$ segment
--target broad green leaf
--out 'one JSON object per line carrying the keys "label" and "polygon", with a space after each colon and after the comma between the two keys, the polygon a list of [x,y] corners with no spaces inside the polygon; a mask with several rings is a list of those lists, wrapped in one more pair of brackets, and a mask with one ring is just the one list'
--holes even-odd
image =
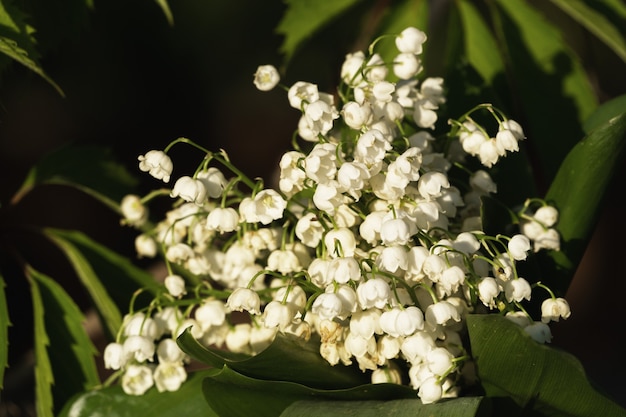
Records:
{"label": "broad green leaf", "polygon": [[173,26],[174,24],[173,14],[172,13],[167,0],[155,0],[158,5],[162,10],[170,26]]}
{"label": "broad green leaf", "polygon": [[8,327],[11,325],[8,310],[5,288],[6,284],[2,275],[0,272],[0,392],[3,388],[4,377],[5,369],[8,364],[8,347],[9,343],[8,336]]}
{"label": "broad green leaf", "polygon": [[48,228],[44,230],[45,235],[62,250],[72,265],[82,283],[89,293],[96,307],[104,320],[106,328],[110,335],[114,336],[121,325],[121,315],[120,310],[127,311],[130,300],[134,292],[141,288],[145,288],[155,294],[160,289],[159,285],[149,273],[133,265],[131,261],[108,248],[94,241],[80,231],[68,231]]}
{"label": "broad green leaf", "polygon": [[31,168],[24,183],[11,202],[16,203],[35,186],[42,184],[63,184],[77,188],[96,198],[115,211],[119,213],[119,203],[124,195],[131,193],[137,181],[121,164],[115,161],[110,150],[102,147],[85,145],[86,146],[68,146],[60,149],[46,156]]}
{"label": "broad green leaf", "polygon": [[621,162],[626,138],[626,111],[614,117],[595,129],[572,149],[563,163],[546,196],[547,200],[556,206],[559,211],[559,220],[557,227],[562,239],[561,252],[551,252],[550,257],[544,262],[554,262],[556,267],[554,282],[548,285],[563,292],[567,289],[574,271],[581,259],[597,220],[607,187],[610,183],[613,173]]}
{"label": "broad green leaf", "polygon": [[35,46],[35,42],[32,36],[33,28],[27,25],[25,15],[10,3],[5,0],[0,0],[0,52],[28,68],[40,76],[56,89],[59,94],[64,96],[62,89],[45,73],[39,63],[39,58]]}
{"label": "broad green leaf", "polygon": [[283,380],[303,384],[313,388],[337,389],[350,387],[366,383],[370,379],[356,367],[337,366],[333,367],[319,355],[319,344],[311,343],[305,343],[288,336],[278,335],[270,346],[255,356],[232,355],[232,353],[216,349],[208,349],[199,344],[187,328],[179,337],[177,341],[182,350],[198,361],[217,368],[227,365],[234,370],[252,378],[272,380]]}
{"label": "broad green leaf", "polygon": [[345,12],[361,0],[338,0],[330,1],[308,0],[286,0],[287,9],[276,29],[278,33],[283,34],[285,38],[280,49],[285,56],[285,62],[288,62],[296,51],[303,43],[335,18]]}
{"label": "broad green leaf", "polygon": [[593,113],[589,117],[585,122],[583,126],[585,133],[589,134],[592,131],[607,122],[614,117],[616,117],[626,112],[626,94],[614,98],[604,103]]}
{"label": "broad green leaf", "polygon": [[[313,400],[322,402],[326,400],[351,400],[355,401],[408,398],[416,398],[416,392],[407,386],[392,384],[366,384],[344,389],[328,390],[316,389],[297,383],[282,379],[274,380],[266,380],[251,378],[233,370],[225,365],[222,369],[216,369],[204,380],[203,391],[206,399],[211,408],[220,416],[242,416],[253,415],[259,417],[266,417],[282,415],[297,415],[296,413],[282,414],[285,409],[295,402],[301,400]],[[276,369],[285,366],[277,360],[274,364]],[[316,415],[325,416],[330,416],[334,415],[323,412]],[[422,405],[420,400],[415,399],[416,405]],[[430,407],[431,414],[437,407]],[[461,416],[471,415],[475,414],[462,414]],[[293,371],[294,376],[298,371]]]}
{"label": "broad green leaf", "polygon": [[170,417],[218,417],[215,413],[211,410],[204,398],[202,391],[202,382],[208,373],[204,371],[197,371],[189,374],[188,378],[176,392],[158,392],[156,388],[152,388],[142,396],[131,396],[123,392],[121,386],[117,385],[89,391],[79,395],[67,402],[57,417],[137,417],[141,416]]}
{"label": "broad green leaf", "polygon": [[444,400],[438,403],[425,405],[416,399],[403,399],[384,401],[340,401],[302,400],[294,402],[281,413],[280,417],[313,417],[324,416],[329,417],[340,416],[377,417],[478,417],[491,417],[490,401],[482,397],[461,397],[449,400]]}
{"label": "broad green leaf", "polygon": [[456,2],[463,26],[463,30],[465,45],[465,53],[469,62],[489,85],[495,81],[496,76],[504,73],[504,65],[496,42],[483,17],[472,2],[468,0],[457,0]]}
{"label": "broad green leaf", "polygon": [[488,397],[509,397],[522,409],[533,410],[547,416],[558,416],[579,417],[596,416],[611,417],[626,416],[626,410],[594,389],[589,382],[579,361],[568,353],[536,342],[518,325],[499,315],[476,315],[470,314],[467,319],[472,355],[475,359],[478,376]]}
{"label": "broad green leaf", "polygon": [[[37,416],[52,416],[55,404],[61,405],[77,392],[92,388],[100,383],[94,356],[98,353],[83,325],[84,318],[81,311],[71,298],[59,284],[49,277],[27,266],[26,273],[31,286],[34,313],[35,345],[35,369]],[[59,379],[55,381],[55,374]]]}
{"label": "broad green leaf", "polygon": [[626,18],[626,3],[623,2],[623,0],[598,0],[599,2],[600,3],[610,8],[613,13],[621,18]]}
{"label": "broad green leaf", "polygon": [[543,189],[554,177],[561,162],[569,151],[583,135],[582,123],[597,106],[597,99],[581,63],[562,37],[557,28],[544,19],[542,15],[527,2],[520,0],[496,0],[497,7],[491,7],[493,21],[500,46],[507,61],[507,71],[515,82],[510,85],[516,101],[514,108],[522,108],[526,120],[520,120],[528,138],[526,146],[539,164],[536,172]]}
{"label": "broad green leaf", "polygon": [[578,0],[550,0],[557,6],[572,18],[607,45],[616,54],[626,63],[626,42],[624,38],[611,22],[603,15],[588,5],[584,1]]}

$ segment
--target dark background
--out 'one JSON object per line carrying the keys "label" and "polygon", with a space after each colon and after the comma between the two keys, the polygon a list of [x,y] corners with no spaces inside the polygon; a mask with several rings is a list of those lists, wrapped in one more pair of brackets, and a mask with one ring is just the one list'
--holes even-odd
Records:
{"label": "dark background", "polygon": [[[95,1],[95,8],[84,16],[63,17],[75,30],[55,37],[53,28],[42,27],[41,47],[45,52],[41,66],[65,90],[62,98],[50,85],[20,65],[12,65],[2,73],[0,88],[0,201],[4,206],[21,184],[29,168],[44,155],[66,144],[93,144],[109,146],[116,158],[141,179],[139,190],[148,190],[156,184],[137,170],[137,156],[151,149],[161,149],[174,139],[183,135],[213,150],[223,148],[249,176],[270,179],[282,153],[290,147],[290,139],[299,115],[289,107],[284,91],[258,92],[251,81],[258,64],[279,64],[283,61],[278,51],[283,38],[274,31],[286,7],[279,1],[203,1],[179,0],[170,2],[175,22],[171,28],[154,0]],[[621,298],[626,286],[619,259],[626,253],[624,211],[620,203],[623,173],[619,173],[609,193],[607,204],[591,244],[568,294],[573,313],[569,320],[553,325],[553,345],[564,348],[579,358],[594,381],[626,405],[625,361],[620,358],[624,308]],[[81,193],[50,185],[39,189],[21,203],[14,220],[85,231],[90,237],[133,257],[133,231],[119,226],[119,217]],[[344,54],[352,50],[351,40],[318,38],[306,56],[297,56],[286,75],[286,85],[301,79],[318,83],[323,90],[333,85]],[[30,415],[31,379],[28,343],[16,342],[9,347],[13,365],[7,372],[0,415]],[[600,96],[605,100],[626,92],[625,80],[610,58],[589,54],[586,61],[593,76],[602,79]],[[30,304],[21,299],[22,284],[9,282],[9,304],[23,307],[18,315],[12,314],[11,337],[31,327]],[[172,154],[178,169],[188,161],[194,170],[198,155],[178,147]],[[42,265],[54,264],[55,254],[48,247],[30,246]],[[78,284],[67,278],[66,289],[80,301],[86,299]],[[50,1],[51,12],[62,2]],[[52,265],[64,272],[64,265]]]}

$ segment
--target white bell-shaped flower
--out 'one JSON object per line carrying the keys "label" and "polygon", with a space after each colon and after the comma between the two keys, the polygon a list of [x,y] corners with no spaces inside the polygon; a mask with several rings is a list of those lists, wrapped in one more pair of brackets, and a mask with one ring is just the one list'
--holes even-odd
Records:
{"label": "white bell-shaped flower", "polygon": [[408,250],[403,246],[394,245],[392,246],[384,247],[376,259],[376,264],[383,270],[395,274],[401,275],[408,267]]}
{"label": "white bell-shaped flower", "polygon": [[345,284],[351,281],[356,282],[360,281],[361,277],[361,271],[359,263],[354,257],[350,256],[351,257],[339,257],[332,259],[328,265],[327,273],[329,278],[340,284]]}
{"label": "white bell-shaped flower", "polygon": [[182,295],[186,294],[185,282],[181,275],[172,274],[167,276],[164,280],[164,284],[170,295],[177,298],[182,296]]}
{"label": "white bell-shaped flower", "polygon": [[483,304],[487,307],[492,308],[496,308],[496,300],[502,290],[502,288],[498,283],[495,278],[491,277],[484,277],[479,281],[477,286],[479,298]]}
{"label": "white bell-shaped flower", "polygon": [[321,258],[314,258],[307,268],[307,272],[310,278],[312,283],[318,286],[323,288],[332,283],[332,277],[328,273],[328,268],[330,264],[330,260]]}
{"label": "white bell-shaped flower", "polygon": [[141,396],[154,385],[153,372],[148,366],[142,365],[129,365],[126,369],[121,379],[121,385],[124,392],[129,395]]}
{"label": "white bell-shaped flower", "polygon": [[541,311],[542,312],[541,319],[542,322],[547,323],[551,321],[559,321],[560,318],[567,319],[571,314],[570,306],[567,301],[563,298],[548,298],[542,302]]}
{"label": "white bell-shaped flower", "polygon": [[274,190],[270,189],[266,189],[259,192],[254,198],[254,210],[256,217],[262,224],[266,225],[275,220],[282,218],[285,209],[287,205],[286,201]]}
{"label": "white bell-shaped flower", "polygon": [[530,241],[528,237],[521,234],[517,234],[512,237],[509,241],[507,246],[510,254],[514,259],[518,261],[525,260],[531,248]]}
{"label": "white bell-shaped flower", "polygon": [[148,217],[148,209],[142,202],[140,197],[133,194],[124,196],[120,204],[120,209],[124,218],[125,223],[129,225],[138,227],[144,225]]}
{"label": "white bell-shaped flower", "polygon": [[416,364],[424,362],[427,355],[430,351],[436,347],[436,344],[433,336],[426,331],[417,331],[412,335],[404,338],[401,344],[401,351],[404,357],[412,364]]}
{"label": "white bell-shaped flower", "polygon": [[158,251],[157,243],[154,238],[147,234],[143,233],[138,235],[135,239],[134,244],[137,255],[140,258],[144,257],[151,258],[155,257]]}
{"label": "white bell-shaped flower", "polygon": [[156,322],[150,317],[141,312],[138,312],[131,315],[127,315],[124,317],[123,324],[124,331],[123,332],[125,336],[143,336],[153,340],[159,337],[159,329]]}
{"label": "white bell-shaped flower", "polygon": [[410,240],[412,235],[410,226],[408,223],[408,219],[402,218],[394,218],[383,221],[380,231],[380,236],[383,244],[388,246],[397,245],[406,245]]}
{"label": "white bell-shaped flower", "polygon": [[529,300],[531,299],[531,294],[532,290],[530,285],[526,279],[520,277],[520,278],[508,280],[504,284],[505,297],[509,303],[513,301],[520,302],[524,299]]}
{"label": "white bell-shaped flower", "polygon": [[261,306],[261,301],[258,293],[248,288],[236,288],[228,298],[226,304],[227,308],[233,311],[246,311],[254,315],[258,315],[261,314],[260,308]]}
{"label": "white bell-shaped flower", "polygon": [[395,38],[395,42],[396,46],[399,51],[404,53],[421,54],[423,49],[422,45],[426,42],[427,38],[426,34],[422,31],[414,27],[407,27]]}
{"label": "white bell-shaped flower", "polygon": [[273,328],[278,327],[278,329],[284,329],[289,325],[294,318],[294,313],[289,304],[283,303],[279,301],[273,300],[266,305],[262,315],[262,320],[264,325],[269,328]]}
{"label": "white bell-shaped flower", "polygon": [[343,311],[343,303],[341,299],[338,295],[334,293],[330,293],[326,292],[321,294],[317,297],[313,303],[311,310],[314,314],[318,315],[320,319],[332,320],[342,315]]}
{"label": "white bell-shaped flower", "polygon": [[423,381],[419,387],[418,395],[423,404],[429,404],[434,403],[438,401],[442,398],[443,394],[443,389],[436,376],[427,378]]}
{"label": "white bell-shaped flower", "polygon": [[359,304],[362,309],[367,309],[375,307],[375,308],[382,309],[390,302],[391,289],[386,281],[381,278],[372,278],[360,283],[356,290]]}
{"label": "white bell-shaped flower", "polygon": [[430,370],[434,375],[441,376],[443,375],[452,368],[454,356],[447,349],[443,347],[436,347],[427,353],[426,358],[426,362]]}
{"label": "white bell-shaped flower", "polygon": [[196,179],[202,182],[206,189],[208,197],[213,198],[219,198],[224,190],[228,183],[222,172],[218,168],[210,167],[197,173]]}
{"label": "white bell-shaped flower", "polygon": [[104,363],[105,369],[119,370],[125,366],[127,362],[127,357],[124,352],[123,345],[119,343],[112,342],[108,344],[105,348],[103,353]]}
{"label": "white bell-shaped flower", "polygon": [[351,333],[357,334],[366,339],[370,338],[375,334],[382,334],[382,329],[380,325],[381,310],[374,308],[355,312],[351,317],[349,325]]}
{"label": "white bell-shaped flower", "polygon": [[280,76],[277,69],[272,65],[260,65],[257,69],[254,75],[254,79],[253,81],[256,87],[261,91],[270,91],[278,84],[280,80]]}
{"label": "white bell-shaped flower", "polygon": [[349,228],[336,228],[328,231],[324,237],[324,243],[328,254],[332,257],[353,257],[356,249],[356,239],[354,233]]}
{"label": "white bell-shaped flower", "polygon": [[222,325],[226,322],[226,316],[228,309],[223,301],[218,299],[207,299],[195,310],[194,317],[200,325],[204,331],[206,331],[213,327],[218,327]]}
{"label": "white bell-shaped flower", "polygon": [[360,103],[353,101],[349,101],[342,106],[341,115],[345,123],[350,127],[357,130],[360,130],[371,124],[373,116],[371,107],[369,103]]}
{"label": "white bell-shaped flower", "polygon": [[132,358],[138,362],[153,361],[155,350],[155,345],[152,339],[143,336],[128,336],[123,344],[124,356],[128,358]]}
{"label": "white bell-shaped flower", "polygon": [[193,178],[188,176],[183,176],[177,180],[170,194],[172,198],[179,197],[188,202],[194,203],[198,205],[203,205],[207,199],[207,191],[202,181]]}
{"label": "white bell-shaped flower", "polygon": [[165,338],[159,342],[156,351],[158,359],[160,363],[168,362],[171,363],[175,363],[182,362],[185,358],[185,353],[179,348],[177,342],[170,338]]}
{"label": "white bell-shaped flower", "polygon": [[273,250],[270,254],[267,260],[267,268],[272,271],[277,271],[283,274],[289,274],[293,272],[297,272],[301,270],[302,266],[297,256],[293,251],[289,250]]}
{"label": "white bell-shaped flower", "polygon": [[182,363],[180,362],[160,362],[154,370],[153,377],[156,388],[160,392],[176,392],[187,378],[187,373]]}
{"label": "white bell-shaped flower", "polygon": [[163,180],[163,182],[168,183],[173,169],[173,164],[171,159],[165,152],[158,150],[152,150],[138,157],[139,163],[139,169],[144,172],[149,172],[150,175],[157,179]]}
{"label": "white bell-shaped flower", "polygon": [[304,103],[311,103],[319,100],[319,93],[317,85],[308,82],[298,81],[289,88],[288,93],[288,98],[290,106],[301,111]]}
{"label": "white bell-shaped flower", "polygon": [[238,323],[230,328],[225,338],[225,344],[229,351],[233,352],[242,353],[250,353],[250,338],[252,325],[248,323]]}
{"label": "white bell-shaped flower", "polygon": [[383,383],[402,384],[402,376],[399,369],[392,367],[388,366],[388,367],[379,368],[373,371],[371,377],[371,383],[374,384]]}
{"label": "white bell-shaped flower", "polygon": [[333,105],[321,99],[306,105],[304,116],[310,129],[320,134],[325,135],[332,129],[335,120],[339,118],[339,113]]}
{"label": "white bell-shaped flower", "polygon": [[415,54],[411,53],[400,53],[394,58],[393,65],[393,71],[396,76],[401,79],[408,79],[412,78],[418,74],[422,69],[422,65],[420,60]]}
{"label": "white bell-shaped flower", "polygon": [[558,210],[551,206],[542,206],[534,213],[533,217],[545,227],[549,228],[555,225],[558,220]]}
{"label": "white bell-shaped flower", "polygon": [[393,337],[407,337],[424,328],[424,316],[421,310],[415,306],[410,306],[402,309],[396,308],[383,312],[380,318],[380,325],[382,330],[387,334]]}
{"label": "white bell-shaped flower", "polygon": [[221,233],[225,233],[234,231],[237,229],[239,222],[239,214],[233,207],[216,207],[208,214],[206,222],[206,228]]}

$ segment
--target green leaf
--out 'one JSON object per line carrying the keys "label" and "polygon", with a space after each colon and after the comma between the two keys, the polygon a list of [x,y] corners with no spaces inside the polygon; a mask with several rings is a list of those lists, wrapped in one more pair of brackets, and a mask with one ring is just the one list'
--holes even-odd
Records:
{"label": "green leaf", "polygon": [[198,371],[189,374],[187,381],[175,392],[158,392],[156,388],[152,388],[142,396],[132,396],[124,393],[120,386],[116,385],[101,389],[90,391],[77,396],[65,404],[58,417],[134,417],[143,416],[176,417],[191,416],[218,417],[209,407],[202,394],[202,382],[207,375],[208,371]]}
{"label": "green leaf", "polygon": [[74,187],[94,197],[115,211],[119,213],[119,203],[124,195],[131,193],[137,181],[126,169],[123,165],[115,161],[110,150],[97,146],[84,145],[86,146],[70,146],[64,147],[46,156],[31,168],[24,183],[11,202],[16,203],[35,186],[43,184],[62,184]]}
{"label": "green leaf", "polygon": [[612,118],[594,130],[573,148],[563,163],[546,196],[546,200],[554,204],[559,211],[559,220],[557,227],[562,239],[561,251],[551,252],[549,258],[543,262],[554,262],[555,266],[550,270],[555,270],[554,283],[547,283],[551,288],[564,292],[568,286],[574,271],[581,259],[596,223],[606,190],[616,169],[620,163],[626,141],[626,111],[620,115]]}
{"label": "green leaf", "polygon": [[[304,400],[315,400],[315,404],[323,405],[325,400],[333,400],[356,401],[354,405],[367,400],[387,400],[413,398],[415,408],[424,407],[416,397],[416,392],[407,386],[392,384],[366,384],[349,388],[332,390],[316,389],[297,383],[284,380],[264,380],[251,378],[233,370],[225,365],[222,369],[216,369],[205,380],[203,384],[203,391],[206,399],[211,408],[220,416],[241,416],[254,415],[258,417],[266,417],[282,415],[298,415],[295,411],[282,413],[294,402]],[[280,362],[274,362],[275,369],[283,366]],[[324,411],[314,415],[332,416]],[[438,408],[428,407],[431,413]],[[312,410],[317,410],[314,404]],[[461,414],[465,416],[475,414]],[[328,409],[327,403],[324,409]]]}
{"label": "green leaf", "polygon": [[568,353],[536,342],[515,323],[499,315],[479,315],[469,314],[467,319],[472,355],[475,359],[478,376],[488,397],[509,397],[522,409],[531,409],[543,415],[578,417],[596,416],[611,417],[626,416],[626,411],[617,404],[594,389],[589,382],[579,361]]}
{"label": "green leaf", "polygon": [[530,149],[531,154],[538,162],[537,175],[541,184],[549,184],[555,176],[561,162],[583,134],[582,123],[597,107],[597,100],[584,69],[579,59],[572,51],[555,26],[544,19],[542,15],[527,2],[520,0],[496,0],[497,7],[491,7],[496,36],[506,60],[510,84],[516,102],[512,108],[521,108],[527,120],[520,120],[529,139],[524,146]]}
{"label": "green leaf", "polygon": [[53,405],[52,386],[54,379],[52,368],[48,354],[47,349],[50,343],[48,337],[45,326],[45,309],[43,300],[38,283],[32,276],[30,280],[31,286],[31,294],[34,316],[34,333],[35,373],[35,391],[37,415],[43,417],[53,416]]}
{"label": "green leaf", "polygon": [[0,392],[3,388],[4,376],[5,370],[8,365],[8,347],[9,343],[8,336],[8,327],[11,325],[9,316],[5,290],[6,285],[2,275],[0,272]]}
{"label": "green leaf", "polygon": [[583,126],[585,133],[589,134],[592,131],[611,119],[620,115],[626,112],[626,94],[614,98],[604,103],[593,113],[589,117],[585,122]]}
{"label": "green leaf", "polygon": [[356,4],[362,0],[337,0],[331,1],[309,0],[286,0],[287,8],[286,12],[279,23],[276,29],[278,33],[283,34],[285,38],[280,49],[285,56],[285,62],[288,62],[296,51],[304,42],[327,24]]}
{"label": "green leaf", "polygon": [[122,320],[120,310],[126,311],[133,293],[139,288],[145,288],[154,293],[158,291],[160,286],[149,273],[133,265],[129,260],[106,247],[97,243],[81,232],[46,228],[43,233],[62,250],[72,265],[82,283],[89,293],[103,319],[109,335],[115,335],[121,325]]}
{"label": "green leaf", "polygon": [[621,18],[626,18],[626,4],[622,1],[624,0],[598,0],[599,2],[605,6],[610,8],[612,13],[613,13]]}
{"label": "green leaf", "polygon": [[444,400],[438,403],[425,405],[416,399],[404,399],[384,401],[320,401],[302,400],[294,402],[284,410],[280,417],[311,417],[324,416],[328,417],[339,416],[380,417],[472,417],[486,417],[491,416],[490,404],[489,400],[482,397],[461,397],[456,399]]}
{"label": "green leaf", "polygon": [[463,36],[465,43],[465,52],[469,62],[487,83],[491,84],[495,81],[496,75],[504,73],[504,64],[500,55],[496,41],[482,16],[471,1],[467,0],[457,0],[458,9],[463,27]]}
{"label": "green leaf", "polygon": [[55,88],[60,95],[64,96],[62,89],[44,72],[38,61],[38,56],[32,36],[33,28],[29,26],[25,23],[25,16],[17,8],[13,7],[10,1],[0,0],[0,52],[23,65],[40,76]]}
{"label": "green leaf", "polygon": [[[62,404],[76,392],[92,388],[100,383],[94,356],[98,353],[82,324],[84,318],[79,308],[61,286],[49,277],[27,266],[26,273],[31,285],[34,314],[35,344],[35,371],[37,416],[52,416],[55,402]],[[62,382],[55,384],[54,375],[62,376]]]}
{"label": "green leaf", "polygon": [[317,388],[335,389],[351,387],[368,382],[369,377],[355,367],[338,366],[333,367],[319,355],[319,343],[305,343],[296,338],[285,335],[279,334],[268,348],[253,357],[210,348],[204,348],[192,335],[188,328],[178,337],[177,341],[182,350],[195,359],[216,368],[227,365],[234,370],[252,378],[272,380],[282,380],[294,382]]}
{"label": "green leaf", "polygon": [[162,10],[170,26],[173,26],[174,24],[173,14],[172,13],[167,0],[155,0],[158,5]]}
{"label": "green leaf", "polygon": [[554,4],[603,42],[626,63],[626,42],[624,38],[611,22],[603,15],[588,5],[584,1],[578,0],[551,0]]}

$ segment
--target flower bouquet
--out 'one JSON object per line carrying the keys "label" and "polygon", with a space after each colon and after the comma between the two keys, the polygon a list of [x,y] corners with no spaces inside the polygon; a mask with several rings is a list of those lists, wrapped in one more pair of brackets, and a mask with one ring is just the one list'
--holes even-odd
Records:
{"label": "flower bouquet", "polygon": [[[343,57],[335,88],[324,90],[311,81],[283,82],[284,75],[273,65],[259,65],[251,81],[263,93],[283,89],[292,112],[298,116],[289,150],[282,155],[270,179],[256,178],[231,160],[228,149],[216,151],[190,138],[178,137],[161,149],[148,149],[138,157],[138,169],[155,187],[143,195],[122,186],[114,193],[104,189],[127,181],[97,149],[64,150],[35,166],[11,203],[14,208],[38,183],[69,184],[95,197],[120,215],[122,225],[135,232],[134,248],[139,258],[152,260],[162,269],[148,271],[79,232],[46,227],[38,231],[65,255],[93,302],[106,337],[99,363],[107,379],[101,380],[94,359],[96,350],[82,327],[82,312],[59,283],[20,257],[19,266],[31,289],[35,328],[37,415],[67,417],[156,415],[259,416],[626,416],[626,410],[588,379],[580,362],[572,355],[552,346],[552,324],[575,315],[564,295],[585,247],[603,192],[619,159],[626,125],[623,99],[601,107],[586,120],[585,139],[569,149],[545,193],[530,194],[517,186],[530,178],[524,147],[532,138],[523,125],[491,102],[474,101],[471,86],[460,90],[458,81],[426,75],[424,51],[430,41],[427,33],[398,17],[405,9],[398,5],[391,30]],[[476,29],[467,39],[488,39],[470,2],[458,1],[459,17]],[[495,76],[483,62],[493,57],[490,50],[468,49],[469,59],[484,80]],[[10,325],[3,278],[0,274],[0,339],[5,339]],[[530,11],[521,1],[495,1],[514,18]],[[288,14],[279,27],[297,37],[302,21]],[[180,163],[173,155],[181,146],[193,150],[192,162]],[[331,14],[341,14],[343,1],[318,6]],[[0,344],[0,381],[5,368],[8,342]],[[290,2],[290,13],[304,13],[302,3]],[[402,7],[425,3],[406,1]]]}
{"label": "flower bouquet", "polygon": [[[158,393],[177,392],[190,384],[206,402],[208,415],[340,415],[342,410],[372,410],[385,415],[483,415],[491,410],[522,413],[527,407],[547,414],[588,415],[601,407],[603,416],[624,411],[592,388],[569,355],[544,346],[551,341],[550,322],[570,317],[569,303],[545,283],[535,256],[560,251],[559,212],[547,199],[531,198],[513,209],[497,201],[498,186],[489,171],[510,153],[517,152],[525,136],[522,126],[490,104],[480,104],[440,127],[438,111],[446,103],[444,79],[428,77],[420,79],[425,32],[410,26],[398,34],[377,38],[367,50],[348,54],[340,70],[341,83],[333,93],[319,91],[317,84],[301,81],[285,87],[275,66],[259,66],[253,82],[260,91],[283,87],[290,106],[301,114],[290,150],[280,158],[275,189],[249,177],[231,162],[226,151],[212,152],[187,138],[178,138],[162,150],[151,150],[139,157],[139,169],[171,187],[160,188],[143,196],[128,194],[120,203],[124,224],[140,229],[135,246],[140,257],[162,256],[168,273],[147,304],[132,303],[114,339],[104,350],[105,367],[115,371],[106,385],[118,381],[125,394],[142,398],[154,385]],[[174,146],[191,146],[199,152],[198,165],[180,168],[168,154]],[[173,199],[172,208],[151,224],[149,203],[164,196]],[[102,407],[97,391],[74,403],[67,415],[79,415],[93,401]],[[398,54],[386,62],[375,49],[381,42],[394,42]],[[565,375],[577,389],[555,396],[555,383]],[[196,384],[187,380],[189,363],[207,364],[211,369],[198,372]]]}

